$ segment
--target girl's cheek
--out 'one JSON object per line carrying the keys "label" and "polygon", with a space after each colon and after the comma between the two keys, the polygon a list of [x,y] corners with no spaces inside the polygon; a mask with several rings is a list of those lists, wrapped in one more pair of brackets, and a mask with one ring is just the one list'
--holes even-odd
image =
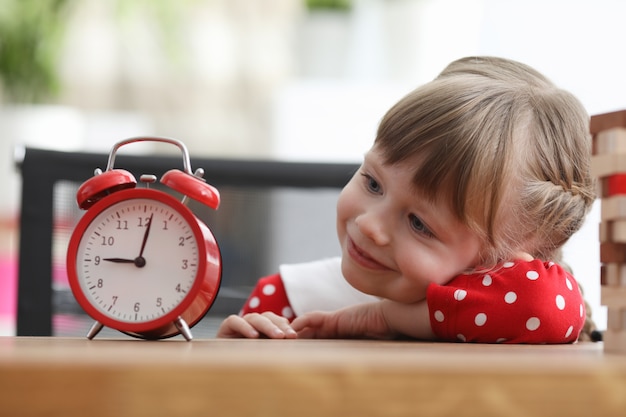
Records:
{"label": "girl's cheek", "polygon": [[351,211],[354,211],[354,208],[358,201],[358,195],[357,197],[353,191],[354,185],[349,183],[342,191],[339,196],[337,204],[337,213],[338,217],[343,218],[347,217]]}

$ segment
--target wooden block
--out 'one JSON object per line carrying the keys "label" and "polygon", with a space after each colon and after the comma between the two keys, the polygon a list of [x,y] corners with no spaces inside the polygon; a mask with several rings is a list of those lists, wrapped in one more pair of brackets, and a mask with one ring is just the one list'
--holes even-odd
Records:
{"label": "wooden block", "polygon": [[596,182],[597,189],[596,190],[597,195],[602,198],[606,198],[615,195],[626,195],[626,172],[621,174],[616,174],[605,177],[599,178]]}
{"label": "wooden block", "polygon": [[615,287],[611,286],[601,286],[601,304],[611,309],[626,309],[626,287],[620,286]]}
{"label": "wooden block", "polygon": [[605,263],[626,263],[626,244],[617,243],[609,242],[602,242],[600,245],[600,262]]}
{"label": "wooden block", "polygon": [[599,224],[599,239],[601,243],[606,242],[611,242],[613,241],[612,230],[610,226],[612,222],[610,221],[601,221]]}
{"label": "wooden block", "polygon": [[626,331],[619,331],[611,330],[607,329],[603,335],[603,347],[605,352],[609,353],[613,353],[622,354],[626,353]]}
{"label": "wooden block", "polygon": [[626,153],[610,153],[606,154],[592,155],[590,169],[592,175],[599,178],[609,176],[609,175],[626,173]]}
{"label": "wooden block", "polygon": [[596,185],[596,194],[599,198],[603,198],[608,197],[608,188],[607,184],[606,177],[602,178],[597,178]]}
{"label": "wooden block", "polygon": [[626,309],[611,308],[607,310],[607,328],[616,331],[626,331]]}
{"label": "wooden block", "polygon": [[604,221],[619,220],[626,219],[626,196],[617,195],[608,197],[601,200],[601,221],[606,222]]}
{"label": "wooden block", "polygon": [[607,192],[608,196],[619,195],[626,195],[626,174],[621,173],[619,174],[613,174],[606,178],[607,188]]}
{"label": "wooden block", "polygon": [[621,286],[626,287],[626,264],[620,263],[607,263],[601,265],[601,284],[606,286],[613,287],[619,287]]}
{"label": "wooden block", "polygon": [[593,154],[619,153],[626,153],[626,127],[616,127],[598,132],[593,138]]}
{"label": "wooden block", "polygon": [[599,236],[600,242],[626,243],[626,219],[620,219],[622,220],[604,221],[600,222],[599,227]]}
{"label": "wooden block", "polygon": [[590,134],[595,135],[601,131],[606,130],[617,127],[626,127],[626,110],[621,110],[612,112],[595,115],[591,117],[590,122]]}

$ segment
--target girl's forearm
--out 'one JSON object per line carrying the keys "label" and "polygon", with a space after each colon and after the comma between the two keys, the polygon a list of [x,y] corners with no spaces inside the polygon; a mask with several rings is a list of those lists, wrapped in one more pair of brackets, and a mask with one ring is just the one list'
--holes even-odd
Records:
{"label": "girl's forearm", "polygon": [[428,307],[426,300],[416,303],[410,304],[406,304],[395,302],[388,300],[382,300],[380,303],[380,311],[385,321],[391,330],[395,333],[422,340],[435,340],[436,337],[432,330],[429,314]]}
{"label": "girl's forearm", "polygon": [[351,306],[332,312],[311,312],[297,318],[292,323],[292,328],[298,332],[298,337],[311,338],[358,338],[391,339],[403,336],[423,340],[435,340],[430,324],[428,308],[426,301],[413,304],[405,304],[386,300],[376,302]]}

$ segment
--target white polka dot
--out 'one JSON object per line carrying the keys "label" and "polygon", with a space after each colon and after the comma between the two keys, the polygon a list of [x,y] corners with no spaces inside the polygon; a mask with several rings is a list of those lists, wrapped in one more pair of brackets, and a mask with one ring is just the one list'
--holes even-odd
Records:
{"label": "white polka dot", "polygon": [[535,280],[539,278],[539,276],[538,272],[534,271],[529,271],[526,273],[526,277],[530,280]]}
{"label": "white polka dot", "polygon": [[253,309],[258,307],[260,304],[260,300],[259,298],[255,296],[250,299],[248,306]]}
{"label": "white polka dot", "polygon": [[445,317],[442,311],[438,310],[434,312],[434,318],[439,322],[443,322],[445,318]]}
{"label": "white polka dot", "polygon": [[506,262],[501,265],[505,268],[512,268],[510,267],[514,266],[514,262],[512,262],[508,261],[510,262]]}
{"label": "white polka dot", "polygon": [[292,309],[289,306],[285,306],[281,311],[281,315],[286,318],[290,319],[290,318],[294,317],[294,314]]}
{"label": "white polka dot", "polygon": [[490,286],[492,283],[492,277],[488,274],[484,276],[482,282],[483,286]]}
{"label": "white polka dot", "polygon": [[264,286],[262,290],[263,294],[269,296],[275,293],[276,289],[276,287],[272,284],[268,284]]}
{"label": "white polka dot", "polygon": [[549,262],[548,265],[548,269],[555,265],[555,263],[553,262]]}
{"label": "white polka dot", "polygon": [[466,342],[466,337],[462,334],[458,334],[457,337],[457,339],[463,342]]}
{"label": "white polka dot", "polygon": [[487,317],[485,313],[480,313],[475,316],[475,324],[478,326],[482,326],[486,323],[487,319]]}
{"label": "white polka dot", "polygon": [[506,303],[510,304],[514,303],[517,299],[517,295],[516,293],[511,291],[511,292],[506,293],[504,299]]}
{"label": "white polka dot", "polygon": [[583,317],[584,315],[584,307],[582,303],[579,308],[580,312],[580,317]]}
{"label": "white polka dot", "polygon": [[556,301],[556,305],[559,310],[564,310],[565,306],[565,300],[563,296],[561,295],[557,295],[555,301]]}
{"label": "white polka dot", "polygon": [[540,320],[536,317],[532,317],[528,319],[526,323],[526,328],[531,331],[533,331],[537,330],[540,326]]}
{"label": "white polka dot", "polygon": [[461,289],[457,289],[454,293],[454,296],[455,300],[459,301],[464,300],[467,294],[467,291]]}
{"label": "white polka dot", "polygon": [[574,289],[573,288],[571,281],[567,278],[565,279],[566,281],[566,285],[570,291]]}
{"label": "white polka dot", "polygon": [[572,334],[573,330],[573,326],[570,326],[567,331],[565,335],[565,338],[567,338]]}
{"label": "white polka dot", "polygon": [[505,338],[498,338],[496,341],[496,343],[501,343],[506,342],[507,339]]}

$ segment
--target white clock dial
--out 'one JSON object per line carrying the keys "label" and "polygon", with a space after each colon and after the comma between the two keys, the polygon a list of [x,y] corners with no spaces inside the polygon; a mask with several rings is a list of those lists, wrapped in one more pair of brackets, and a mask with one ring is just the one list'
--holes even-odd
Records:
{"label": "white clock dial", "polygon": [[120,322],[137,323],[152,321],[166,314],[180,304],[192,288],[198,272],[199,256],[198,243],[191,226],[181,214],[165,203],[147,198],[134,198],[118,202],[104,209],[87,226],[78,245],[76,256],[76,273],[81,290],[89,302],[104,315]]}

